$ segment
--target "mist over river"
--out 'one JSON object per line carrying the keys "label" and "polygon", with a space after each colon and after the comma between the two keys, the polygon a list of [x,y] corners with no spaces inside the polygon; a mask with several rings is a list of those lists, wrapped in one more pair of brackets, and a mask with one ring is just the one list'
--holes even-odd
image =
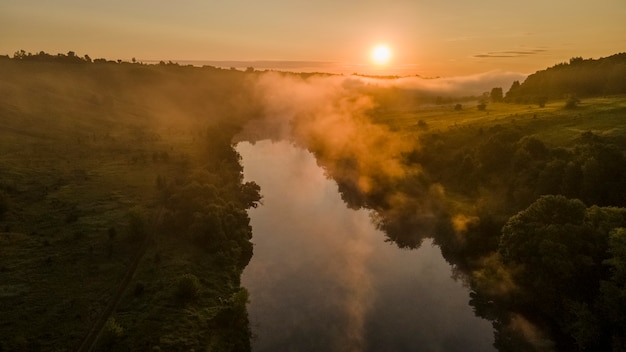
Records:
{"label": "mist over river", "polygon": [[374,227],[367,210],[351,210],[342,201],[335,182],[327,178],[312,154],[285,141],[275,142],[266,140],[255,143],[242,142],[237,145],[238,152],[242,155],[245,179],[260,184],[263,196],[263,205],[249,211],[253,232],[254,254],[242,277],[242,284],[251,293],[248,310],[254,338],[252,344],[254,351],[492,351],[493,330],[490,322],[476,317],[468,304],[469,293],[460,280],[454,280],[451,267],[442,257],[439,249],[427,239],[418,250],[403,250],[385,240],[385,235]]}

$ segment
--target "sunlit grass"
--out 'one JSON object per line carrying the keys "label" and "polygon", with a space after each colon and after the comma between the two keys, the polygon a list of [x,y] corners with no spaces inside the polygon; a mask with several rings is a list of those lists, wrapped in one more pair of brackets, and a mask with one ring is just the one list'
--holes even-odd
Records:
{"label": "sunlit grass", "polygon": [[[477,110],[477,102],[462,102],[462,110],[455,110],[455,104],[425,104],[409,111],[391,110],[377,112],[373,118],[376,122],[386,124],[398,131],[421,133],[428,132],[443,132],[456,129],[472,129],[487,128],[497,125],[513,125],[526,129],[549,145],[556,145],[567,146],[582,133],[588,131],[604,136],[613,137],[618,137],[626,135],[626,96],[615,96],[583,99],[578,108],[569,110],[564,108],[566,100],[549,102],[543,107],[531,104],[489,103],[485,111]],[[420,126],[420,120],[427,124]]]}

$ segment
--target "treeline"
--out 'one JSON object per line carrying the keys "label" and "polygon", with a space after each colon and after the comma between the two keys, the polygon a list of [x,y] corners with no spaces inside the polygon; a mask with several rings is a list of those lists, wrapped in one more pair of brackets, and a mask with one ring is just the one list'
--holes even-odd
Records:
{"label": "treeline", "polygon": [[5,125],[1,132],[0,235],[4,248],[0,264],[3,283],[27,287],[21,295],[10,296],[1,310],[0,335],[10,337],[0,342],[0,350],[75,350],[107,305],[134,255],[144,253],[104,329],[94,350],[179,350],[250,351],[250,331],[246,310],[247,292],[240,285],[240,274],[252,255],[251,230],[246,210],[260,201],[258,184],[243,182],[240,158],[231,142],[239,127],[257,113],[246,72],[199,68],[174,65],[98,64],[70,52],[66,55],[30,55],[20,52],[15,58],[0,61],[0,117]]}
{"label": "treeline", "polygon": [[410,159],[429,169],[432,178],[431,182],[440,182],[456,192],[476,197],[486,190],[499,189],[498,196],[504,203],[506,212],[514,212],[524,208],[543,194],[561,194],[567,197],[581,199],[587,204],[593,204],[603,206],[626,206],[626,160],[623,153],[623,146],[614,144],[590,132],[584,132],[577,139],[574,146],[569,148],[548,146],[532,135],[526,135],[523,129],[513,126],[496,125],[489,128],[481,128],[455,132],[426,134],[422,138],[422,149],[412,155]]}
{"label": "treeline", "polygon": [[[102,58],[92,59],[87,53],[83,56],[77,55],[74,51],[70,51],[65,54],[59,53],[55,55],[47,53],[43,51],[36,53],[27,52],[23,50],[20,50],[15,52],[12,58],[14,60],[33,62],[46,62],[69,63],[79,64],[84,63],[121,63],[125,61],[121,60],[109,60]],[[0,58],[7,59],[12,59],[7,55],[5,56],[0,56]],[[136,61],[133,57],[132,63],[136,63]]]}
{"label": "treeline", "polygon": [[622,94],[626,93],[626,53],[620,53],[605,58],[595,59],[584,59],[580,57],[571,58],[569,63],[561,63],[547,69],[532,74],[521,84],[516,80],[506,94],[505,101],[515,103],[540,103],[546,100],[562,99],[569,96],[587,97],[596,96]]}
{"label": "treeline", "polygon": [[222,122],[208,128],[202,137],[207,141],[206,159],[207,163],[190,174],[182,174],[174,179],[158,176],[156,182],[160,203],[164,209],[162,215],[162,230],[168,233],[177,233],[187,240],[212,254],[220,257],[225,267],[225,273],[230,266],[234,266],[241,273],[252,257],[252,231],[246,209],[256,207],[261,199],[259,186],[253,182],[243,182],[243,169],[240,163],[241,158],[230,141],[238,128]]}

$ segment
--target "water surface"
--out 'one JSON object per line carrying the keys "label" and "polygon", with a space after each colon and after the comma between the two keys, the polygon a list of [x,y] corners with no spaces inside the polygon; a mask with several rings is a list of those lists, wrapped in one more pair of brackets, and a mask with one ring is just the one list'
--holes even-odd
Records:
{"label": "water surface", "polygon": [[250,292],[249,316],[255,338],[252,342],[254,351],[492,351],[493,331],[490,323],[474,316],[469,301],[468,289],[452,278],[452,270],[442,257],[439,249],[426,240],[418,250],[402,250],[385,241],[385,235],[376,229],[371,222],[368,211],[348,209],[339,196],[336,183],[326,178],[312,154],[285,142],[260,141],[253,145],[247,142],[238,143],[237,149],[243,158],[245,179],[257,182],[261,186],[264,204],[250,211],[253,232],[254,254],[242,277],[242,283]]}

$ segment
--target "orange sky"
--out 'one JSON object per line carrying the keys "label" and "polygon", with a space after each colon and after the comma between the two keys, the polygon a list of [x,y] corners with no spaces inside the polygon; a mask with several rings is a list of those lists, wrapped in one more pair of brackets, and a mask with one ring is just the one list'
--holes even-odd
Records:
{"label": "orange sky", "polygon": [[[512,2],[489,0],[359,0],[332,1],[276,0],[255,1],[249,0],[211,1],[187,0],[178,2],[147,0],[128,1],[28,0],[1,0],[0,5],[0,54],[12,54],[19,49],[34,52],[64,53],[71,50],[81,55],[88,54],[93,58],[155,60],[274,60],[334,62],[339,70],[363,73],[435,76],[455,76],[497,70],[531,73],[576,56],[596,58],[626,51],[626,0],[567,1],[563,0],[529,0]],[[370,49],[378,43],[387,43],[393,51],[392,61],[384,68],[372,66],[369,60]]]}

